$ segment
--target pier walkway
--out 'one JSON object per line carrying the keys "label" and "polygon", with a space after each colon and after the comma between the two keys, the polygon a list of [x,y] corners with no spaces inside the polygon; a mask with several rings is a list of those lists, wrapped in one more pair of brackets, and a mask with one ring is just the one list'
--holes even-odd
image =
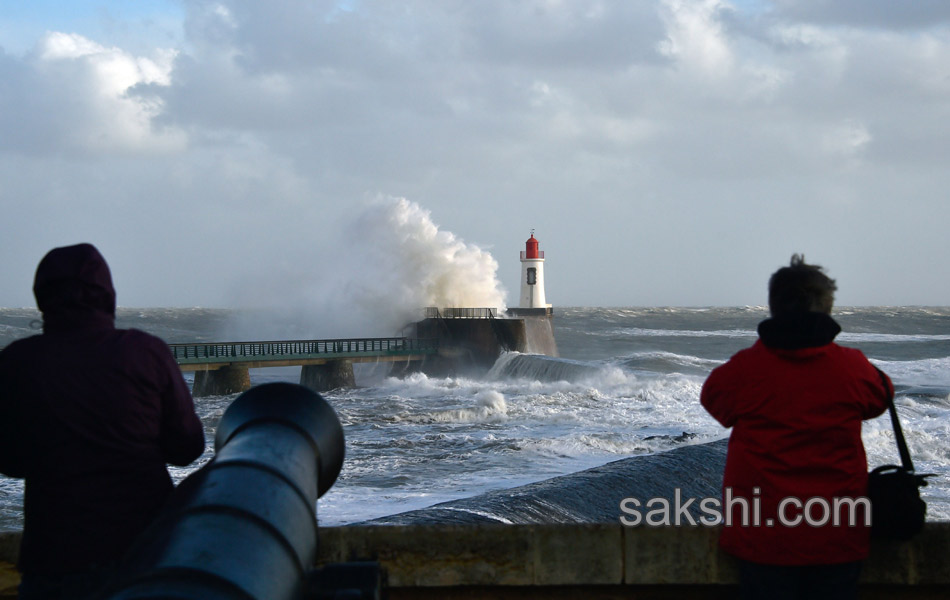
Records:
{"label": "pier walkway", "polygon": [[169,344],[171,351],[182,371],[195,371],[195,379],[192,391],[194,396],[226,395],[243,391],[250,388],[248,368],[302,366],[300,383],[318,391],[355,385],[352,364],[358,362],[403,362],[420,361],[439,352],[438,339],[417,339],[404,337],[315,340],[225,342]]}

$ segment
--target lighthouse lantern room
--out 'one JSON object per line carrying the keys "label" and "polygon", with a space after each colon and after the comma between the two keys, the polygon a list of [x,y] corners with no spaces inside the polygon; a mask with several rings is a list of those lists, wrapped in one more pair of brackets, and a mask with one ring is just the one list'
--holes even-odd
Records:
{"label": "lighthouse lantern room", "polygon": [[545,299],[543,270],[544,258],[544,252],[539,250],[539,241],[533,236],[533,229],[530,237],[527,241],[525,250],[521,252],[522,273],[520,303],[520,308],[548,308]]}

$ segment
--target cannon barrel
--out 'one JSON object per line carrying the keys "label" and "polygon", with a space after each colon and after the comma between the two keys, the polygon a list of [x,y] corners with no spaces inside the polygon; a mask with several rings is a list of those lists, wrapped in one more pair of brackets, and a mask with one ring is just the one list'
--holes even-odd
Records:
{"label": "cannon barrel", "polygon": [[177,599],[188,600],[277,600],[302,598],[306,593],[308,572],[315,562],[317,547],[316,500],[334,484],[342,466],[344,454],[343,431],[336,414],[320,395],[304,387],[286,382],[257,385],[237,398],[221,418],[215,437],[216,456],[204,467],[190,476],[175,490],[166,509],[133,546],[116,582],[106,597],[113,600]]}

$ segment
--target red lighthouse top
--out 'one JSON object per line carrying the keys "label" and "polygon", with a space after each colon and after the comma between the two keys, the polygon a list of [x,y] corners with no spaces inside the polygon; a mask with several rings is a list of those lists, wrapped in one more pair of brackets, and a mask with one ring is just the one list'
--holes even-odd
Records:
{"label": "red lighthouse top", "polygon": [[538,247],[539,243],[532,233],[530,237],[526,242],[525,259],[536,259],[540,257]]}

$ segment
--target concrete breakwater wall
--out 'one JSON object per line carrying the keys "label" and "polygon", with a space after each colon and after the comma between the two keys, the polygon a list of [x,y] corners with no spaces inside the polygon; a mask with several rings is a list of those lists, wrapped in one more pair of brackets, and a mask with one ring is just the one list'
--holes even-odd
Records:
{"label": "concrete breakwater wall", "polygon": [[[356,526],[321,528],[317,565],[358,560],[377,560],[385,571],[388,598],[395,600],[403,598],[511,598],[652,598],[735,598],[737,577],[735,560],[717,549],[718,528],[694,527],[625,527],[617,523],[611,524]],[[861,598],[866,600],[890,598],[947,598],[950,588],[950,523],[928,523],[924,531],[909,543],[875,543],[861,575]],[[18,579],[13,569],[20,533],[0,533],[0,599],[16,598],[15,587]]]}
{"label": "concrete breakwater wall", "polygon": [[393,363],[393,374],[399,375],[405,372],[417,371],[436,377],[476,374],[483,374],[491,368],[502,353],[507,351],[534,352],[557,357],[557,347],[554,337],[552,315],[546,310],[537,314],[521,315],[515,318],[427,318],[412,324],[411,337],[423,339],[437,339],[439,344],[439,354],[405,364]]}
{"label": "concrete breakwater wall", "polygon": [[[378,560],[387,574],[389,598],[602,598],[685,599],[694,598],[735,598],[738,573],[735,559],[717,549],[719,527],[626,527],[616,524],[354,526],[321,529],[320,563],[360,560]],[[876,542],[862,572],[860,597],[866,600],[881,598],[946,598],[950,593],[950,523],[928,523],[924,531],[909,543]]]}

